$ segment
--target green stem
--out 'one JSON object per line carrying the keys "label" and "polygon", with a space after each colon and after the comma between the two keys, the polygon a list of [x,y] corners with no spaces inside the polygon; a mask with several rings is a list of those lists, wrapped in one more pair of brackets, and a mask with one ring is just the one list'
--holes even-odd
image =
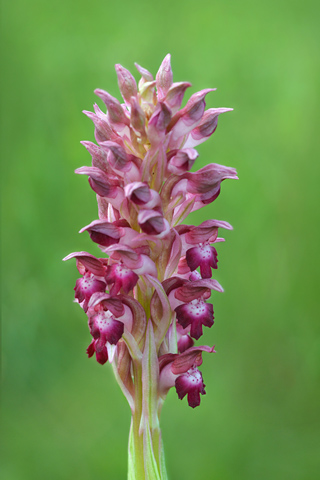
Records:
{"label": "green stem", "polygon": [[141,422],[142,412],[142,376],[141,365],[137,362],[133,362],[133,368],[135,384],[135,409],[132,415],[129,438],[128,453],[128,480],[167,480],[167,476],[164,461],[164,455],[163,446],[161,438],[161,432],[159,428],[150,429],[149,419],[144,418]]}

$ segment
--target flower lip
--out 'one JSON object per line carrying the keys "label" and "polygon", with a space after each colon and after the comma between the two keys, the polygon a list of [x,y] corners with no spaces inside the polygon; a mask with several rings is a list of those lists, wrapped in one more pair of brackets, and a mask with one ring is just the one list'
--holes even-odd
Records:
{"label": "flower lip", "polygon": [[198,340],[203,333],[202,328],[203,325],[208,327],[212,326],[214,322],[213,311],[213,304],[205,303],[203,300],[197,299],[185,304],[180,305],[174,309],[177,316],[177,320],[180,325],[185,328],[189,325],[191,325],[190,336]]}
{"label": "flower lip", "polygon": [[105,346],[107,341],[111,344],[117,344],[121,337],[124,331],[124,324],[120,321],[115,319],[113,315],[110,311],[101,309],[98,312],[92,315],[89,315],[89,328],[91,334],[95,340],[100,340],[101,347]]}
{"label": "flower lip", "polygon": [[88,345],[87,352],[89,358],[91,358],[95,352],[96,354],[96,360],[102,365],[106,363],[108,359],[108,353],[106,345],[102,346],[98,344],[98,340],[93,339],[89,346]]}
{"label": "flower lip", "polygon": [[186,260],[189,267],[191,271],[193,271],[200,266],[200,270],[202,278],[211,278],[211,268],[217,269],[217,263],[218,261],[217,256],[217,252],[215,248],[211,246],[207,243],[201,243],[197,246],[191,248],[187,250],[186,255]]}
{"label": "flower lip", "polygon": [[92,295],[98,292],[105,292],[106,288],[106,284],[104,281],[97,279],[91,272],[87,271],[82,278],[77,279],[76,284],[74,289],[75,291],[75,297],[81,305],[83,301],[83,308],[86,313],[88,307],[88,303]]}
{"label": "flower lip", "polygon": [[176,389],[179,399],[183,399],[186,394],[187,396],[189,406],[193,408],[200,405],[200,394],[202,395],[206,394],[202,376],[201,372],[196,368],[192,368],[175,379],[175,385]]}
{"label": "flower lip", "polygon": [[105,279],[108,285],[112,285],[110,292],[111,295],[117,295],[122,288],[125,294],[127,294],[134,288],[137,283],[139,279],[138,275],[130,269],[126,267],[121,263],[117,263],[109,266],[107,268]]}

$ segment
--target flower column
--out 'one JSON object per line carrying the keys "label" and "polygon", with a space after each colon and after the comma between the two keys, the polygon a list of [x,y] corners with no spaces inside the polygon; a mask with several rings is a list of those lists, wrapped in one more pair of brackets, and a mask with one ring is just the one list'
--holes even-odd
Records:
{"label": "flower column", "polygon": [[213,202],[219,196],[221,183],[225,178],[237,179],[235,169],[213,163],[195,172],[189,172],[199,155],[194,147],[208,139],[216,129],[219,115],[232,109],[221,108],[205,110],[205,96],[214,89],[203,90],[192,95],[184,108],[180,108],[186,89],[192,85],[186,82],[173,83],[170,56],[166,55],[154,80],[150,72],[136,64],[141,77],[138,86],[132,74],[120,65],[115,65],[123,104],[102,89],[94,91],[107,106],[107,114],[94,104],[94,112],[83,112],[94,122],[96,143],[82,142],[92,156],[92,166],[77,168],[76,173],[88,176],[90,186],[97,196],[99,217],[81,230],[87,232],[104,254],[100,259],[87,252],[74,252],[64,259],[75,258],[81,278],[76,281],[75,298],[87,315],[89,329],[92,339],[87,350],[88,357],[95,356],[99,364],[111,363],[117,380],[131,408],[132,416],[129,440],[129,469],[128,476],[130,480],[162,480],[167,478],[159,422],[161,407],[169,389],[175,386],[179,399],[187,397],[189,405],[194,408],[200,404],[200,395],[206,394],[201,372],[197,368],[202,364],[202,352],[213,353],[214,347],[193,345],[203,335],[203,327],[213,326],[213,305],[208,301],[212,291],[223,291],[219,283],[211,278],[212,270],[217,268],[217,249],[211,245],[223,240],[218,237],[218,228],[232,229],[227,222],[209,220],[198,226],[186,225],[182,223],[189,213]]}

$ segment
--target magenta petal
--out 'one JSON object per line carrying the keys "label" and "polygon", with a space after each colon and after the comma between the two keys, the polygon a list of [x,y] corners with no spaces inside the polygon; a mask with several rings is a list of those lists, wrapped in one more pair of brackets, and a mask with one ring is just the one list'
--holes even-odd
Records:
{"label": "magenta petal", "polygon": [[93,356],[94,353],[96,353],[96,360],[102,365],[106,363],[108,359],[108,353],[105,344],[99,344],[99,340],[95,340],[93,339],[87,349],[87,353],[89,358]]}
{"label": "magenta petal", "polygon": [[187,263],[191,271],[195,270],[199,265],[202,278],[211,278],[211,267],[215,269],[217,268],[217,253],[216,249],[208,244],[203,244],[205,245],[200,245],[187,250],[186,257]]}
{"label": "magenta petal", "polygon": [[107,333],[105,333],[107,339],[110,344],[117,344],[120,339],[123,333],[124,329],[124,324],[121,322],[117,320],[113,319],[112,323],[107,327],[103,330],[105,331],[106,329]]}
{"label": "magenta petal", "polygon": [[77,279],[75,289],[74,287],[75,293],[75,298],[81,303],[85,300],[83,307],[85,311],[87,310],[88,302],[93,294],[97,292],[105,292],[106,288],[106,284],[102,281],[95,278],[93,274],[87,271],[82,278]]}
{"label": "magenta petal", "polygon": [[106,345],[101,351],[96,351],[96,358],[97,362],[101,364],[102,365],[106,363],[108,359],[108,353]]}
{"label": "magenta petal", "polygon": [[95,352],[95,340],[93,339],[91,343],[89,345],[86,351],[86,354],[87,352],[89,358],[91,358]]}
{"label": "magenta petal", "polygon": [[185,328],[189,325],[191,325],[190,336],[198,340],[203,333],[202,328],[202,324],[210,328],[213,324],[213,308],[212,304],[208,304],[201,300],[192,300],[194,301],[184,304],[180,305],[175,308],[177,319],[180,325]]}
{"label": "magenta petal", "polygon": [[141,268],[143,261],[142,263],[141,255],[127,245],[118,243],[120,244],[109,246],[104,250],[107,254],[111,255],[117,260],[122,259],[123,263],[129,268],[132,269]]}
{"label": "magenta petal", "polygon": [[121,322],[115,319],[110,311],[101,309],[98,313],[89,316],[89,326],[91,335],[96,339],[102,338],[105,342],[107,341],[111,344],[117,344],[123,333],[124,329],[124,324]]}
{"label": "magenta petal", "polygon": [[182,335],[179,339],[177,343],[179,353],[181,353],[192,347],[194,345],[194,341],[192,339],[189,335]]}
{"label": "magenta petal", "polygon": [[110,292],[111,295],[117,295],[122,287],[125,294],[128,294],[135,286],[139,279],[138,275],[131,270],[120,263],[121,264],[115,264],[107,267],[107,270],[105,278],[108,285],[112,285]]}
{"label": "magenta petal", "polygon": [[200,394],[204,395],[206,393],[204,388],[205,386],[203,382],[202,375],[200,371],[196,368],[192,368],[186,373],[178,377],[175,382],[175,385],[178,396],[181,400],[186,394],[188,397],[188,404],[193,408],[200,405]]}
{"label": "magenta petal", "polygon": [[108,359],[108,351],[106,345],[106,340],[101,338],[100,339],[95,341],[96,359],[101,365],[105,364]]}

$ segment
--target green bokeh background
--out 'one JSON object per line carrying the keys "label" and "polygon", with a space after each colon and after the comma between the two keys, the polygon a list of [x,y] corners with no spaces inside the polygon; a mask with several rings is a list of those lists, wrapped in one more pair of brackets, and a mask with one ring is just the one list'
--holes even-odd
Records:
{"label": "green bokeh background", "polygon": [[203,479],[230,480],[314,480],[319,472],[319,423],[318,410],[319,352],[318,299],[319,221],[319,160],[316,143],[319,127],[318,1],[212,1],[112,2],[59,0],[55,2],[14,0],[2,2],[3,64],[2,194],[3,248],[3,415],[2,478],[6,480],[90,480],[96,478],[121,480],[126,478],[129,410],[112,376],[109,364],[103,367],[85,357],[85,349],[90,340],[83,312],[72,301],[76,273],[75,262],[62,263],[60,259],[70,252],[85,249],[96,255],[99,249],[77,231],[97,217],[95,197],[84,178],[73,174],[74,168],[90,164],[90,157],[79,140],[94,140],[92,123],[80,111],[92,109],[95,88],[103,88],[119,98],[114,63],[120,63],[134,72],[134,60],[155,73],[164,56],[170,51],[175,81],[192,81],[192,92],[212,86],[219,89],[208,96],[207,106],[234,107],[234,112],[222,115],[217,131],[209,141],[199,147],[198,168],[213,161],[237,168],[241,180],[223,182],[221,196],[210,206],[190,217],[195,224],[209,218],[225,219],[234,225],[234,232],[226,232],[226,243],[218,245],[219,267],[216,277],[225,288],[225,293],[213,296],[217,324],[204,335],[205,344],[216,344],[218,354],[206,357],[202,369],[207,389],[200,408],[192,410],[171,391],[163,409],[162,424],[169,478],[179,480]]}

